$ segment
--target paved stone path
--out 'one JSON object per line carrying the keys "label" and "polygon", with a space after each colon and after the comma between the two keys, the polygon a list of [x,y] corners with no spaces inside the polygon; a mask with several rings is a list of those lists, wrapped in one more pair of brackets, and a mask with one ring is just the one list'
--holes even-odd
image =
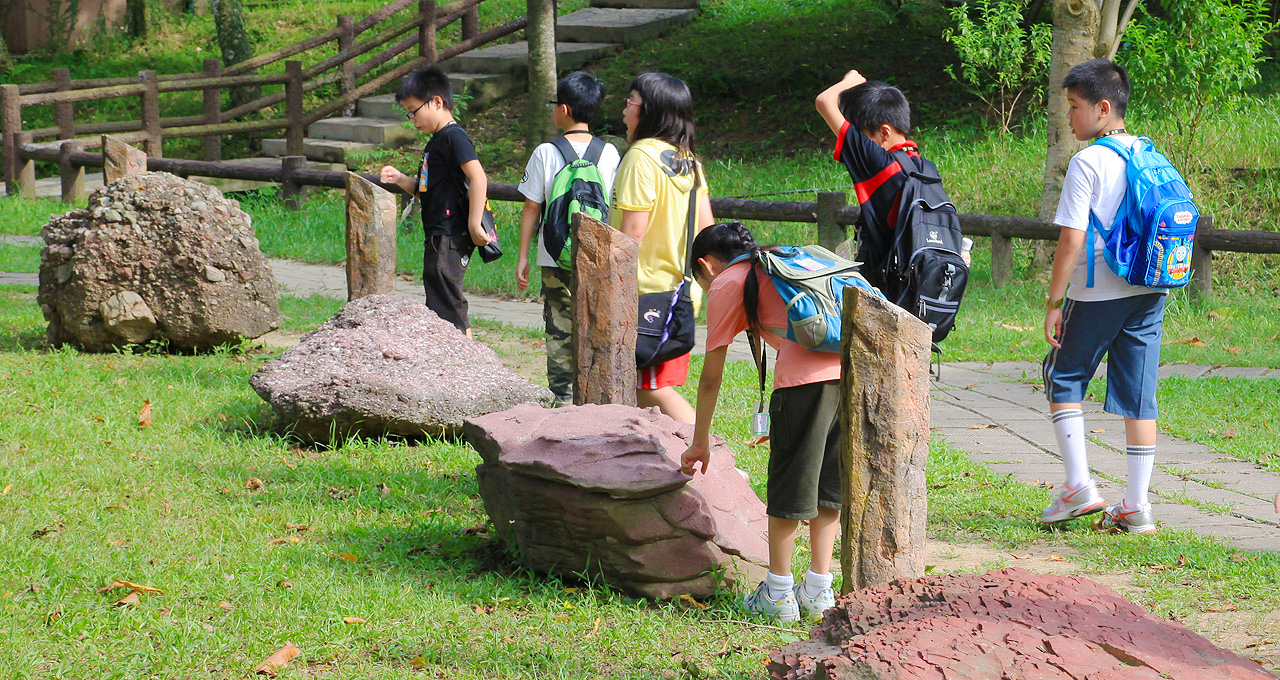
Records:
{"label": "paved stone path", "polygon": [[[1063,477],[1062,467],[1039,378],[1039,364],[1028,362],[987,363],[961,362],[945,364],[932,390],[932,429],[974,459],[1021,482],[1055,484]],[[1157,520],[1169,529],[1189,529],[1243,549],[1280,550],[1280,521],[1271,500],[1280,489],[1280,474],[1268,472],[1249,462],[1214,452],[1205,446],[1160,434],[1157,445],[1157,468],[1153,476],[1152,491]],[[1113,503],[1123,495],[1126,468],[1123,419],[1102,411],[1100,402],[1084,403],[1090,440],[1090,463],[1105,496]],[[286,260],[271,260],[274,273],[286,293],[302,296],[317,294],[346,298],[345,274],[342,267],[309,265]],[[472,315],[521,327],[540,328],[542,324],[540,303],[468,295]],[[1214,377],[1234,379],[1280,379],[1280,369],[1167,365],[1161,368],[1161,376]],[[38,285],[36,274],[0,273],[0,283]],[[397,293],[420,299],[424,296],[418,283],[398,279]],[[729,360],[751,361],[745,341],[730,348]],[[39,245],[38,238],[8,236],[0,240],[17,245]]]}

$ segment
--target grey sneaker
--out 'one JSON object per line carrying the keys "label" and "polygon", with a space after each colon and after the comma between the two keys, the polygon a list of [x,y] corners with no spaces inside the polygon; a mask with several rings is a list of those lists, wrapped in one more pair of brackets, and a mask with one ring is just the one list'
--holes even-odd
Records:
{"label": "grey sneaker", "polygon": [[807,595],[807,588],[802,581],[794,587],[794,596],[797,603],[806,620],[820,621],[825,611],[835,605],[834,590],[829,587],[821,589],[817,596],[812,598]]}
{"label": "grey sneaker", "polygon": [[1065,487],[1055,502],[1044,509],[1040,521],[1045,524],[1052,524],[1066,521],[1102,511],[1106,508],[1106,502],[1097,491],[1095,482],[1091,479],[1086,484],[1074,489]]}
{"label": "grey sneaker", "polygon": [[761,582],[753,592],[744,596],[743,603],[744,607],[751,613],[758,616],[775,617],[781,622],[790,623],[800,620],[800,613],[794,591],[788,591],[781,600],[773,600],[768,593],[768,588],[766,582]]}
{"label": "grey sneaker", "polygon": [[1106,508],[1103,517],[1097,524],[1097,528],[1104,531],[1114,530],[1140,534],[1153,533],[1157,531],[1150,504],[1131,507],[1123,502]]}

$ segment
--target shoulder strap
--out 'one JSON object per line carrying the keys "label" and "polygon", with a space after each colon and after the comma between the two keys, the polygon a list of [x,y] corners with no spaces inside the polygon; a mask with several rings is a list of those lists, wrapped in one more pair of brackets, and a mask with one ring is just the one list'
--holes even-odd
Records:
{"label": "shoulder strap", "polygon": [[1121,142],[1113,137],[1103,137],[1092,143],[1111,149],[1123,158],[1126,162],[1131,158],[1133,151],[1131,147]]}
{"label": "shoulder strap", "polygon": [[562,136],[549,141],[559,152],[567,165],[579,159],[578,155],[567,138]]}
{"label": "shoulder strap", "polygon": [[686,242],[683,277],[686,279],[690,278],[692,271],[692,244],[696,234],[697,206],[699,200],[698,193],[701,175],[696,160],[692,160],[692,164],[694,176],[694,183],[689,195]]}
{"label": "shoulder strap", "polygon": [[587,148],[581,158],[594,165],[598,165],[606,144],[604,140],[598,137],[593,137],[589,143]]}

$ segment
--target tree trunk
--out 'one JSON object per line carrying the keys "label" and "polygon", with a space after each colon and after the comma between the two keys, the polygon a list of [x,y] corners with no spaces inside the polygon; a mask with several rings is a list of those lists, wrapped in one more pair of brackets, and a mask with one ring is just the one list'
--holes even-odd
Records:
{"label": "tree trunk", "polygon": [[527,0],[529,22],[527,27],[529,92],[527,116],[525,157],[529,157],[537,146],[555,136],[555,130],[551,107],[548,102],[556,97],[557,72],[555,16],[555,0]]}
{"label": "tree trunk", "polygon": [[[214,19],[218,43],[222,56],[224,67],[229,67],[237,63],[250,59],[254,56],[254,47],[247,33],[244,17],[244,13],[240,0],[211,0],[210,6]],[[260,86],[245,86],[231,89],[230,96],[230,103],[233,108],[254,100],[262,96]],[[256,69],[245,74],[258,74]]]}
{"label": "tree trunk", "polygon": [[[1068,106],[1065,91],[1059,86],[1071,68],[1094,57],[1100,31],[1100,7],[1092,0],[1054,0],[1054,26],[1047,101],[1047,151],[1041,204],[1038,215],[1043,221],[1051,221],[1056,211],[1064,177],[1070,158],[1085,146],[1074,138],[1067,121]],[[1033,261],[1033,269],[1037,272],[1047,269],[1053,243],[1037,241]]]}
{"label": "tree trunk", "polygon": [[2,35],[0,35],[0,74],[8,74],[12,67],[10,55],[5,41]]}

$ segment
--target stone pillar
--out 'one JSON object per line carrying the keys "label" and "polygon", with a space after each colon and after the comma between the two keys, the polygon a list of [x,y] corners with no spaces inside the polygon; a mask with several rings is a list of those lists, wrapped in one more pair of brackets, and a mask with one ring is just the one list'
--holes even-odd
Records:
{"label": "stone pillar", "polygon": [[927,325],[906,311],[858,288],[844,298],[844,343],[842,355],[842,468],[845,475],[841,516],[843,593],[903,577],[918,577],[924,574],[925,527],[927,510],[925,472],[929,441],[929,375],[931,332]]}
{"label": "stone pillar", "polygon": [[579,405],[588,403],[605,404],[613,403],[634,406],[637,375],[635,363],[638,299],[637,277],[638,243],[617,230],[583,213],[575,213],[572,244],[573,266],[573,335],[572,344],[575,362],[574,401]]}
{"label": "stone pillar", "polygon": [[355,173],[347,173],[346,190],[347,221],[346,226],[346,271],[349,302],[372,294],[395,293],[395,269],[397,254],[396,228],[397,224],[397,206],[395,196]]}
{"label": "stone pillar", "polygon": [[145,152],[108,135],[101,136],[102,141],[104,184],[110,184],[123,177],[146,172],[147,168],[147,156]]}

